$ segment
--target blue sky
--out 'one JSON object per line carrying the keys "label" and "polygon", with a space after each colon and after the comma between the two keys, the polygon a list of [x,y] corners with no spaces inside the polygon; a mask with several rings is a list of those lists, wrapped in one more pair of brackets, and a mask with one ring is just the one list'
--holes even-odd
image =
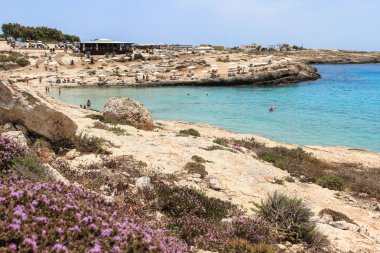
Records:
{"label": "blue sky", "polygon": [[380,0],[200,0],[65,0],[61,1],[41,0],[11,0],[1,2],[0,23],[15,22],[26,25],[55,27],[69,34],[75,34],[86,40],[100,37],[139,43],[170,43],[193,44],[207,43],[218,45],[233,46],[255,42],[265,45],[277,44],[283,42],[300,45],[311,48],[343,49],[380,51]]}

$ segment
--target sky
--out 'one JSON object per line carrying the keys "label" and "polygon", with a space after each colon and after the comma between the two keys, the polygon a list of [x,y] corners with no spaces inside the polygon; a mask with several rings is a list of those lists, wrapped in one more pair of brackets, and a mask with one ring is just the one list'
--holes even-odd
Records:
{"label": "sky", "polygon": [[194,45],[205,44],[222,45],[230,47],[246,44],[257,43],[264,45],[274,45],[278,43],[287,43],[317,49],[334,49],[380,51],[380,0],[66,0],[62,1],[40,0],[8,0],[1,3],[0,24],[14,22],[30,26],[46,26],[59,29],[68,34],[78,35],[83,41],[98,38],[107,38],[115,40],[138,43],[145,43],[190,44]]}

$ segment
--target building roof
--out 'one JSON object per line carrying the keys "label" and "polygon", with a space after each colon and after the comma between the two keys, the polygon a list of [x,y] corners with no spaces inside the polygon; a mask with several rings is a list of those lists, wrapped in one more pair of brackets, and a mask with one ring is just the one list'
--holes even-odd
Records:
{"label": "building roof", "polygon": [[110,39],[100,38],[102,39],[96,39],[91,41],[81,42],[79,43],[86,44],[133,44],[135,43],[126,42],[114,41]]}

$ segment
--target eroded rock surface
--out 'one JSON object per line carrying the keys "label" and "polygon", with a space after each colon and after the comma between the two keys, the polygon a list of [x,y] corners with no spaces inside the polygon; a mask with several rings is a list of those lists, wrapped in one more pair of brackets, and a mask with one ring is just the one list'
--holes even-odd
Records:
{"label": "eroded rock surface", "polygon": [[70,139],[74,137],[77,129],[77,124],[65,114],[61,112],[50,103],[46,102],[44,98],[33,91],[21,86],[8,83],[0,80],[0,121],[5,122],[12,122],[24,126],[28,131],[42,136],[52,141],[57,141],[65,139]]}

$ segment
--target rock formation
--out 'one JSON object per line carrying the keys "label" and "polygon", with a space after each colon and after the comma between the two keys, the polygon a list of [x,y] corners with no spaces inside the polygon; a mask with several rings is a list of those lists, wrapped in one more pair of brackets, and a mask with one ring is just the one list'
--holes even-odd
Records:
{"label": "rock formation", "polygon": [[140,129],[149,131],[153,130],[153,121],[150,112],[141,104],[134,100],[130,98],[112,97],[107,100],[104,109],[103,115],[105,120],[107,121],[130,125]]}
{"label": "rock formation", "polygon": [[25,126],[28,131],[42,136],[52,141],[57,141],[65,139],[70,139],[74,137],[77,129],[76,123],[66,115],[61,112],[50,103],[46,102],[43,97],[33,91],[19,85],[10,84],[0,80],[0,121],[5,123],[10,122]]}

